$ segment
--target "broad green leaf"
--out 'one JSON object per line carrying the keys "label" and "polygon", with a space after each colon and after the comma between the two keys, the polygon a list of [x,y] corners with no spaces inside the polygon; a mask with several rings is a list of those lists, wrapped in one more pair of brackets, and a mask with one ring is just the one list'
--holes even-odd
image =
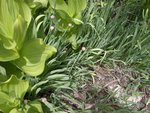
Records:
{"label": "broad green leaf", "polygon": [[[58,16],[59,19],[61,17],[61,19],[63,19],[65,21],[71,20],[71,19],[67,13],[63,11],[58,10],[57,12]],[[60,16],[60,17],[59,17],[59,16]]]}
{"label": "broad green leaf", "polygon": [[[27,32],[27,28],[31,28],[28,26],[30,25],[31,17],[31,11],[27,4],[23,1],[25,0],[0,0],[0,25],[0,61],[5,62],[9,61],[11,62],[17,67],[24,72],[30,75],[35,76],[39,75],[43,72],[45,65],[46,60],[51,57],[55,52],[56,54],[56,50],[54,47],[48,46],[41,40],[39,39],[31,39],[34,37],[31,35],[27,35],[31,33]],[[35,36],[34,38],[37,36],[33,35]],[[12,72],[11,72],[12,74],[14,73]],[[6,10],[6,15],[5,13]]]}
{"label": "broad green leaf", "polygon": [[24,112],[27,113],[43,113],[42,107],[40,102],[36,100],[34,101],[32,101],[28,103],[25,107]]}
{"label": "broad green leaf", "polygon": [[51,7],[57,11],[59,11],[59,10],[64,12],[68,14],[71,18],[75,18],[76,17],[77,19],[77,15],[81,14],[81,10],[82,11],[86,8],[87,2],[87,0],[68,0],[68,4],[65,4],[67,3],[63,0],[49,0],[50,4]]}
{"label": "broad green leaf", "polygon": [[15,48],[16,46],[16,42],[15,41],[11,39],[7,39],[5,36],[4,39],[3,36],[0,36],[1,37],[3,38],[1,41],[0,42],[4,45],[2,46],[6,49],[10,49],[8,50],[13,49],[17,49]]}
{"label": "broad green leaf", "polygon": [[17,79],[16,76],[12,75],[10,79],[7,80],[7,81],[0,84],[0,92],[4,92],[5,93],[10,97],[13,99],[17,99],[15,100],[19,99],[17,100],[22,100],[29,86],[29,85],[28,81],[22,80]]}
{"label": "broad green leaf", "polygon": [[87,4],[87,0],[70,0],[68,1],[73,1],[76,7],[75,6],[76,10],[76,14],[81,13],[81,11],[82,11],[86,8]]}
{"label": "broad green leaf", "polygon": [[17,109],[17,107],[11,110],[9,113],[23,113],[21,112],[26,113],[43,113],[42,107],[40,102],[36,100],[34,101],[32,101],[27,104],[22,108]]}
{"label": "broad green leaf", "polygon": [[10,96],[5,93],[4,93],[0,91],[0,111],[4,112],[5,113],[9,113],[10,110],[16,107],[18,107],[16,106],[20,103],[19,102],[12,98],[10,98]]}
{"label": "broad green leaf", "polygon": [[4,112],[5,113],[22,113],[22,109],[24,112],[25,113],[43,113],[42,108],[40,102],[36,101],[32,101],[25,105],[25,107],[23,109],[18,107],[21,105],[21,101],[22,101],[25,94],[29,86],[29,83],[26,81],[17,79],[14,75],[10,78],[10,79],[5,82],[1,83],[0,88],[0,111]]}
{"label": "broad green leaf", "polygon": [[0,20],[0,36],[1,34],[0,39],[7,38],[9,38],[10,40],[11,36],[9,37],[6,31],[6,29],[2,22]]}
{"label": "broad green leaf", "polygon": [[68,13],[68,7],[64,0],[49,0],[50,6],[54,9],[63,11],[67,13]]}
{"label": "broad green leaf", "polygon": [[31,9],[32,10],[32,14],[36,14],[36,10],[42,7],[47,7],[48,3],[48,0],[25,0],[25,1]]}
{"label": "broad green leaf", "polygon": [[76,49],[77,48],[76,35],[74,34],[69,38],[69,42],[71,43],[73,49]]}
{"label": "broad green leaf", "polygon": [[0,40],[0,61],[9,61],[19,58],[19,56],[18,52],[14,49],[5,49],[5,47],[4,47],[2,42]]}
{"label": "broad green leaf", "polygon": [[9,4],[8,0],[0,0],[0,20],[3,25],[3,26],[6,31],[4,32],[6,32],[8,36],[12,38],[11,35],[12,37],[13,31],[13,26],[12,28],[13,24],[13,18],[10,14],[9,7],[7,6],[9,6],[8,2]]}
{"label": "broad green leaf", "polygon": [[[87,0],[68,0],[68,9],[70,13],[69,12],[70,17],[78,19],[81,19],[81,15],[82,11],[86,8],[87,2]],[[80,24],[82,23],[77,23]]]}
{"label": "broad green leaf", "polygon": [[19,14],[24,18],[27,23],[27,25],[29,25],[31,20],[32,14],[31,16],[31,11],[27,4],[23,1],[25,0],[15,0],[19,6]]}
{"label": "broad green leaf", "polygon": [[19,111],[15,108],[13,109],[8,113],[22,113]]}
{"label": "broad green leaf", "polygon": [[8,36],[6,36],[12,39],[13,38],[13,34],[14,30],[13,31],[14,22],[15,22],[17,17],[20,15],[24,18],[28,25],[29,25],[29,24],[31,20],[31,12],[29,8],[24,2],[23,0],[1,0],[0,3],[1,7],[0,5],[0,22],[3,26],[4,30],[5,28],[5,34],[6,32]]}
{"label": "broad green leaf", "polygon": [[31,12],[27,5],[25,4],[23,0],[0,0],[0,61],[10,61],[19,58],[18,49],[20,49],[23,44],[24,37],[27,28],[25,24],[29,25],[31,18]]}
{"label": "broad green leaf", "polygon": [[[5,33],[7,36],[4,37],[8,37],[12,39],[13,38],[13,34],[14,30],[13,31],[14,25],[14,24],[19,15],[21,15],[27,23],[29,26],[29,24],[31,20],[31,12],[29,8],[24,2],[23,0],[0,0],[0,25],[2,25],[4,30],[3,30],[3,34]],[[1,32],[2,30],[0,30],[0,34]],[[1,27],[0,29],[2,29]]]}
{"label": "broad green leaf", "polygon": [[[23,98],[29,86],[29,85],[28,81],[20,80],[16,78],[17,77],[13,75],[12,77],[11,75],[11,78],[4,82],[0,83],[0,111],[4,112],[5,113],[10,113],[11,110],[17,107],[18,107],[18,106]],[[15,112],[18,113],[20,112]],[[12,111],[11,113],[13,113]]]}
{"label": "broad green leaf", "polygon": [[34,0],[34,3],[40,3],[43,7],[47,7],[48,1],[49,0]]}
{"label": "broad green leaf", "polygon": [[[63,0],[49,0],[50,5],[50,9],[53,10],[55,10],[55,13],[56,19],[54,20],[53,21],[57,29],[62,32],[69,31],[73,28],[69,26],[70,23],[73,24],[79,25],[83,23],[81,19],[81,15],[82,11],[86,8],[87,4],[87,0],[67,0],[66,2]],[[52,13],[54,12],[52,11],[51,11]]]}
{"label": "broad green leaf", "polygon": [[28,40],[24,45],[20,52],[20,55],[21,57],[13,62],[18,67],[24,72],[30,75],[35,76],[39,75],[43,72],[45,65],[46,60],[51,57],[55,52],[56,54],[56,49],[54,47],[46,45],[42,40],[43,39],[30,39],[32,40]]}
{"label": "broad green leaf", "polygon": [[28,4],[34,3],[33,2],[34,0],[23,0]]}
{"label": "broad green leaf", "polygon": [[16,66],[9,62],[1,62],[0,65],[5,68],[6,74],[6,75],[8,78],[12,76],[12,75],[16,75],[17,78],[22,78],[24,74],[21,70],[19,70]]}
{"label": "broad green leaf", "polygon": [[22,46],[25,39],[25,35],[27,28],[27,24],[25,20],[24,21],[24,17],[23,19],[21,15],[19,15],[14,24],[14,36],[13,36],[16,43],[17,43],[17,47],[15,47],[19,50],[20,50]]}
{"label": "broad green leaf", "polygon": [[[68,0],[68,9],[69,15],[70,17],[74,17],[76,13],[76,6],[77,8],[76,4],[76,0]],[[82,0],[79,1],[81,2]]]}

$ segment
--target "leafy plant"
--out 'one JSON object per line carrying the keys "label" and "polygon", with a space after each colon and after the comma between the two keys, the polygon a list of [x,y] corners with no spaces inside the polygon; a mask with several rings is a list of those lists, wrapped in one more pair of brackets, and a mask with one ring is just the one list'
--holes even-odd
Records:
{"label": "leafy plant", "polygon": [[36,35],[33,35],[32,30],[33,29],[31,20],[32,16],[31,11],[27,4],[22,0],[1,0],[0,3],[0,52],[1,50],[0,57],[0,76],[1,80],[0,85],[0,111],[4,112],[5,113],[23,113],[21,112],[30,113],[34,112],[39,113],[43,113],[41,105],[37,100],[26,103],[24,103],[24,97],[29,87],[29,82],[25,80],[21,79],[25,76],[21,76],[25,74],[32,76],[37,76],[41,74],[43,72],[45,65],[46,60],[51,57],[55,52],[56,54],[56,50],[54,47],[46,45],[42,39],[36,37]]}
{"label": "leafy plant", "polygon": [[[56,30],[63,35],[68,41],[68,42],[72,44],[72,48],[75,49],[77,49],[76,35],[79,31],[80,29],[80,25],[83,24],[82,17],[82,13],[85,9],[87,5],[87,0],[55,0],[49,0],[49,5],[50,3],[49,9],[50,15],[48,16],[47,21],[51,21],[49,23],[50,27],[48,29],[48,34],[55,29]],[[44,24],[44,26],[47,26],[47,24]]]}
{"label": "leafy plant", "polygon": [[34,101],[24,104],[24,99],[23,99],[25,94],[27,91],[29,87],[29,82],[24,80],[21,80],[17,79],[15,75],[12,75],[11,78],[4,82],[1,82],[0,85],[0,111],[4,112],[5,113],[20,113],[24,112],[26,113],[30,113],[34,111],[37,113],[42,113],[42,109],[40,103],[38,101]]}
{"label": "leafy plant", "polygon": [[51,11],[56,17],[53,22],[55,23],[56,27],[59,31],[63,31],[70,30],[71,26],[77,25],[81,25],[79,24],[83,23],[81,19],[81,15],[82,11],[86,8],[87,2],[86,0],[66,0],[68,1],[60,0],[49,0]]}
{"label": "leafy plant", "polygon": [[45,7],[49,6],[48,5],[48,0],[25,0],[25,1],[29,6],[31,9],[33,14],[35,14],[37,9]]}
{"label": "leafy plant", "polygon": [[[134,95],[135,92],[145,94],[144,99],[149,91],[149,85],[150,49],[149,45],[150,39],[149,24],[146,18],[142,19],[141,12],[141,5],[142,1],[134,0],[86,0],[25,0],[0,0],[0,112],[7,113],[64,113],[71,112],[75,113],[110,112],[121,112],[125,113],[130,112],[134,113],[147,111],[144,108],[131,110],[133,104],[128,102],[122,103],[122,96],[116,97],[114,93],[112,94],[111,90],[108,86],[112,87],[114,83],[118,83],[126,90],[121,94]],[[48,59],[56,52],[55,48],[48,45],[54,45],[58,51],[55,57]],[[107,77],[106,85],[103,85],[106,79],[100,76],[108,76]],[[115,82],[109,82],[109,78],[114,78]],[[83,12],[87,4],[88,2],[88,7],[85,12]],[[75,50],[70,48],[70,42]],[[145,4],[148,0],[144,0]],[[148,101],[145,105],[149,105]],[[46,67],[44,70],[45,64],[46,62]],[[40,102],[40,101],[42,101],[42,107]],[[123,79],[127,76],[127,79]],[[138,108],[139,105],[136,103]]]}
{"label": "leafy plant", "polygon": [[55,48],[51,46],[47,46],[42,40],[43,39],[37,39],[36,37],[32,38],[33,37],[26,37],[29,36],[29,32],[27,32],[31,19],[31,12],[28,6],[21,0],[15,1],[17,0],[10,0],[12,1],[6,0],[1,0],[0,3],[1,7],[0,12],[0,52],[1,50],[0,57],[0,61],[3,62],[10,62],[16,66],[21,70],[26,73],[32,76],[36,76],[41,74],[43,72],[46,59],[50,58],[55,52],[56,54],[56,50]]}

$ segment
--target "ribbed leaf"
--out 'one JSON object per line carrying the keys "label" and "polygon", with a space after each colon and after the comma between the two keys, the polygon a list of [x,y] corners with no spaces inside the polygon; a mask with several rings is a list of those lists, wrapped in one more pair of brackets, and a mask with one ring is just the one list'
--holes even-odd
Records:
{"label": "ribbed leaf", "polygon": [[43,72],[45,65],[45,61],[49,58],[55,53],[56,53],[56,49],[54,47],[48,46],[45,44],[44,43],[41,39],[32,39],[28,41],[24,44],[24,45],[20,52],[20,58],[14,61],[13,63],[18,66],[21,70],[30,75],[35,76],[39,75]]}
{"label": "ribbed leaf", "polygon": [[12,77],[11,75],[11,78],[5,82],[1,83],[0,86],[0,91],[3,92],[4,92],[9,96],[13,98],[19,99],[23,99],[24,96],[29,86],[29,85],[28,81],[20,80],[16,78],[17,77],[13,75]]}
{"label": "ribbed leaf", "polygon": [[0,61],[9,61],[14,60],[18,58],[19,58],[18,50],[22,47],[24,39],[26,33],[27,25],[29,25],[31,18],[31,12],[27,5],[25,4],[23,0],[0,0]]}
{"label": "ribbed leaf", "polygon": [[10,96],[9,96],[5,93],[0,91],[0,111],[4,112],[5,113],[9,113],[9,111],[18,105],[17,100],[15,103],[15,99],[10,98]]}
{"label": "ribbed leaf", "polygon": [[13,14],[12,17],[9,10],[9,6],[8,2],[9,4],[8,0],[0,0],[0,20],[3,25],[4,30],[5,28],[5,33],[6,33],[8,37],[13,38],[11,37],[13,34],[13,26],[12,28],[13,24]]}
{"label": "ribbed leaf", "polygon": [[15,108],[16,107],[20,104],[20,100],[23,100],[23,98],[29,86],[29,85],[28,81],[21,80],[17,79],[14,75],[12,76],[11,77],[11,78],[5,82],[1,83],[0,86],[0,110],[4,112],[5,113],[9,113],[11,109]]}
{"label": "ribbed leaf", "polygon": [[0,61],[7,61],[14,60],[18,58],[19,58],[19,56],[18,52],[14,49],[6,49],[1,41],[0,42]]}
{"label": "ribbed leaf", "polygon": [[55,9],[58,10],[64,11],[64,12],[68,13],[68,7],[64,0],[49,0],[50,6]]}
{"label": "ribbed leaf", "polygon": [[22,113],[19,111],[15,108],[13,109],[8,113]]}
{"label": "ribbed leaf", "polygon": [[36,101],[33,101],[29,103],[26,105],[24,110],[26,110],[23,112],[28,113],[43,113],[42,106],[41,108],[41,103],[35,100]]}
{"label": "ribbed leaf", "polygon": [[17,47],[15,47],[19,50],[20,50],[24,42],[25,38],[25,36],[27,28],[27,22],[24,20],[25,19],[20,16],[22,15],[19,15],[14,24],[14,36],[13,36],[16,43],[17,43]]}
{"label": "ribbed leaf", "polygon": [[31,11],[27,4],[23,1],[25,0],[16,0],[17,3],[19,7],[19,14],[24,18],[27,23],[27,25],[29,25],[31,20]]}

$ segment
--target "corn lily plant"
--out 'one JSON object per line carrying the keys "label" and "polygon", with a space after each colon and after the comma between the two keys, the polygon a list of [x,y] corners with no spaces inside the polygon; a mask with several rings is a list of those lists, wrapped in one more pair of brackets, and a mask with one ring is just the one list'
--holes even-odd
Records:
{"label": "corn lily plant", "polygon": [[24,96],[26,93],[29,87],[29,82],[25,80],[22,80],[19,74],[19,73],[28,75],[33,76],[37,76],[41,74],[43,72],[45,65],[46,60],[51,57],[55,52],[56,54],[56,50],[54,47],[46,45],[43,41],[43,40],[39,38],[33,37],[31,32],[29,32],[32,27],[30,27],[31,21],[32,16],[31,11],[27,4],[22,0],[0,0],[0,79],[0,112],[7,113],[43,113],[41,106],[41,105],[37,100],[29,102],[25,104],[23,101],[24,101]]}
{"label": "corn lily plant", "polygon": [[76,36],[76,32],[78,32],[79,26],[84,23],[83,22],[81,16],[82,13],[85,9],[87,5],[87,0],[49,0],[50,7],[49,8],[51,13],[51,17],[50,17],[52,21],[52,22],[55,26],[56,29],[61,32],[66,34],[66,36],[65,36],[68,40],[69,43],[71,43],[73,49],[76,49],[77,47]]}
{"label": "corn lily plant", "polygon": [[41,105],[39,101],[35,100],[36,101],[31,101],[27,103],[23,103],[23,99],[26,92],[29,86],[29,85],[28,81],[22,80],[17,79],[15,75],[12,75],[11,78],[4,82],[1,82],[0,85],[0,111],[4,113],[34,113],[32,112],[37,113],[43,113]]}
{"label": "corn lily plant", "polygon": [[55,14],[56,18],[54,22],[58,30],[63,31],[70,30],[70,27],[74,25],[79,25],[83,23],[81,19],[81,15],[82,11],[86,8],[87,2],[87,0],[65,0],[67,1],[61,0],[49,0],[50,5],[50,9],[54,11],[50,11]]}
{"label": "corn lily plant", "polygon": [[47,46],[42,40],[42,39],[26,37],[29,36],[29,35],[27,31],[28,28],[31,20],[31,12],[29,8],[25,3],[23,0],[1,0],[0,3],[0,62],[9,62],[27,74],[32,76],[36,76],[41,74],[43,72],[45,64],[46,59],[50,58],[56,51],[56,49],[55,48],[51,46]]}

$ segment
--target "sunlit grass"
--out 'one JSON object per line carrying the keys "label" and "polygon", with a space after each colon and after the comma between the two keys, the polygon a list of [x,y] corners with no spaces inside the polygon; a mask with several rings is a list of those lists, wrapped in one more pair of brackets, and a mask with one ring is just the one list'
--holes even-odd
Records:
{"label": "sunlit grass", "polygon": [[[96,67],[106,65],[110,67],[111,69],[115,69],[115,66],[121,66],[121,70],[126,73],[136,73],[136,76],[131,76],[134,74],[129,74],[132,79],[126,89],[136,89],[132,93],[138,92],[140,87],[144,89],[149,85],[150,79],[149,77],[150,73],[149,68],[150,70],[150,29],[149,24],[143,16],[138,2],[129,0],[123,3],[124,2],[117,3],[113,1],[108,0],[103,6],[98,2],[94,2],[89,0],[89,3],[87,8],[83,14],[83,20],[84,24],[78,29],[77,34],[77,42],[78,46],[76,50],[72,49],[70,44],[67,41],[63,40],[65,37],[65,33],[62,34],[57,31],[51,32],[48,33],[45,39],[45,42],[56,47],[58,51],[55,57],[51,59],[47,62],[47,67],[44,72],[37,81],[32,90],[33,95],[46,97],[49,100],[44,103],[45,110],[59,113],[59,111],[75,113],[98,113],[102,112],[111,113],[137,113],[139,112],[130,109],[129,105],[120,104],[117,99],[114,98],[112,92],[106,91],[106,93],[100,97],[97,94],[104,89],[100,86],[95,90],[91,90],[95,88],[93,79],[96,75],[95,70]],[[72,94],[75,91],[84,91],[84,85],[90,85],[90,91],[86,91],[87,96],[87,100],[82,101],[75,98]],[[86,101],[90,100],[97,105],[92,109],[86,109]],[[144,113],[144,109],[142,110],[138,113]],[[45,18],[44,22],[45,24],[47,20]],[[93,101],[96,96],[97,100]],[[56,75],[53,79],[52,75]],[[134,85],[130,85],[134,83]],[[126,94],[127,92],[123,92]]]}

